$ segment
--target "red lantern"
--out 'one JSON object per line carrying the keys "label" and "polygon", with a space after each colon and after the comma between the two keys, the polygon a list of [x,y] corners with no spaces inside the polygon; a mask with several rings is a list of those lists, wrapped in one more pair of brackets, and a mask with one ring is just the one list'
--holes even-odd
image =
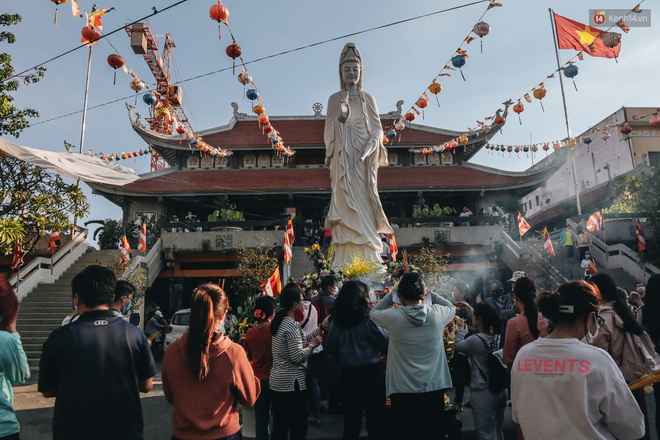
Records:
{"label": "red lantern", "polygon": [[627,122],[621,127],[620,132],[625,135],[627,135],[626,136],[632,132],[632,129]]}
{"label": "red lantern", "polygon": [[423,98],[418,99],[415,105],[421,109],[425,108],[428,104],[428,100],[426,98],[422,97]]}
{"label": "red lantern", "polygon": [[415,118],[415,114],[411,113],[413,112],[409,112],[405,114],[404,119],[410,122],[414,120]]}
{"label": "red lantern", "polygon": [[222,39],[221,32],[221,23],[228,25],[227,20],[229,13],[228,8],[222,4],[220,0],[218,0],[218,4],[212,6],[209,11],[210,18],[219,22],[218,31],[219,39]]}
{"label": "red lantern", "polygon": [[519,118],[520,125],[522,125],[522,122],[520,116],[520,112],[521,114],[524,110],[524,106],[519,100],[517,104],[513,106],[513,111],[518,114]]}
{"label": "red lantern", "polygon": [[176,132],[180,135],[181,135],[185,134],[186,130],[186,129],[183,125],[179,125],[176,129]]}
{"label": "red lantern", "polygon": [[270,133],[273,129],[273,127],[269,124],[271,123],[267,123],[262,126],[262,131],[266,134]]}
{"label": "red lantern", "polygon": [[268,122],[269,120],[268,116],[264,114],[260,114],[262,115],[259,115],[258,120],[260,124],[264,124]]}
{"label": "red lantern", "polygon": [[82,37],[81,42],[86,43],[90,45],[96,44],[102,36],[102,32],[100,28],[96,26],[92,25],[93,26],[86,26],[82,29],[81,33]]}
{"label": "red lantern", "polygon": [[500,115],[499,115],[494,118],[494,123],[498,125],[504,125],[506,121],[505,118]]}
{"label": "red lantern", "polygon": [[115,68],[114,75],[113,85],[116,84],[116,69],[122,68],[125,64],[124,59],[118,54],[112,54],[108,56],[107,61],[110,67]]}
{"label": "red lantern", "polygon": [[233,63],[233,75],[235,72],[235,59],[240,57],[242,53],[242,50],[235,40],[233,40],[233,43],[226,48],[226,54],[234,60]]}

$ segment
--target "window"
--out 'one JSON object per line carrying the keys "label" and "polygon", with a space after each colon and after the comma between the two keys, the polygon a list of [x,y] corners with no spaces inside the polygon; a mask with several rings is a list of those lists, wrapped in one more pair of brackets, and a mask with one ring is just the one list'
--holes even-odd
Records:
{"label": "window", "polygon": [[660,165],[660,152],[648,152],[649,164],[649,166],[653,167],[654,166]]}

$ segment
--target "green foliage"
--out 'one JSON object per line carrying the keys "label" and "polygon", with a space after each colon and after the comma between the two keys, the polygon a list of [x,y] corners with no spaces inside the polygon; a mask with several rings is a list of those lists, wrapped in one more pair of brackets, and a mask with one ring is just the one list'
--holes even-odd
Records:
{"label": "green foliage", "polygon": [[245,301],[252,295],[259,293],[259,285],[270,276],[278,265],[278,260],[272,251],[272,247],[264,237],[257,247],[247,248],[240,244],[237,247],[238,259],[237,271],[241,274],[233,280],[232,287],[234,288],[232,304],[244,305]]}
{"label": "green foliage", "polygon": [[[46,69],[42,67],[37,68],[34,73],[13,77],[14,73],[14,69],[11,63],[12,59],[10,55],[6,53],[0,53],[0,135],[9,134],[16,137],[30,125],[28,119],[40,116],[36,110],[31,108],[19,109],[13,104],[14,98],[8,93],[18,91],[21,79],[26,86],[37,82],[44,76]],[[20,15],[14,14],[0,14],[0,26],[10,26],[18,24],[22,19]],[[12,45],[16,40],[14,34],[10,32],[4,31],[0,33],[0,42],[5,42]]]}
{"label": "green foliage", "polygon": [[216,210],[211,214],[207,218],[209,222],[225,221],[223,222],[241,221],[245,221],[244,217],[242,212],[237,211],[229,209],[224,209]]}
{"label": "green foliage", "polygon": [[442,217],[445,216],[454,216],[458,214],[455,209],[449,206],[443,207],[436,203],[431,209],[428,204],[424,204],[422,209],[415,213],[413,217],[420,218]]}
{"label": "green foliage", "polygon": [[634,176],[620,176],[614,179],[614,197],[610,208],[603,211],[607,213],[645,213],[647,220],[646,226],[653,232],[653,236],[647,232],[646,237],[647,246],[643,258],[656,264],[660,263],[660,166],[654,166],[649,173],[645,173]]}
{"label": "green foliage", "polygon": [[127,315],[139,311],[141,305],[144,300],[147,286],[148,277],[145,271],[138,265],[133,267],[130,264],[124,267],[121,267],[119,262],[115,261],[111,263],[101,260],[95,263],[108,268],[116,274],[118,280],[126,280],[135,286],[136,291],[131,300],[131,305]]}
{"label": "green foliage", "polygon": [[448,299],[452,288],[448,286],[449,278],[446,273],[446,268],[448,261],[448,256],[440,254],[433,247],[425,246],[420,249],[418,254],[410,257],[410,263],[414,266],[418,267],[424,274],[424,279],[429,290],[442,295]]}
{"label": "green foliage", "polygon": [[92,238],[98,242],[100,250],[108,250],[117,249],[121,238],[123,234],[122,222],[117,220],[109,219],[103,220],[92,220],[85,222],[85,226],[92,224],[97,224],[101,226],[95,230]]}
{"label": "green foliage", "polygon": [[16,159],[9,155],[1,154],[0,161],[0,251],[6,254],[10,253],[16,241],[21,239],[25,252],[32,251],[40,237],[53,230],[68,232],[71,226],[70,214],[75,214],[79,217],[88,213],[90,207],[81,189],[74,184],[66,184],[61,176],[53,172]]}

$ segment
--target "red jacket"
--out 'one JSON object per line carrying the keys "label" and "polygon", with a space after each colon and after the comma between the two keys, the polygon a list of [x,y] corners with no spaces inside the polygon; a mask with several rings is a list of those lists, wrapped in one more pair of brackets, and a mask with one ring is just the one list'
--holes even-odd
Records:
{"label": "red jacket", "polygon": [[163,360],[162,367],[163,390],[168,402],[174,406],[173,424],[174,428],[173,436],[184,439],[216,439],[235,434],[240,430],[238,406],[252,407],[260,394],[260,382],[255,376],[243,348],[224,335],[220,336],[210,347],[210,371],[208,377],[200,382],[190,369],[185,348],[189,336],[187,333],[168,347]]}

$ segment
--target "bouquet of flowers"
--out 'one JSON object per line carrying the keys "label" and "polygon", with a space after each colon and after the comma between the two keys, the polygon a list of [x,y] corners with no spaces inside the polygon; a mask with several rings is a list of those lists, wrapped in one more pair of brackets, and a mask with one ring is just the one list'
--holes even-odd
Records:
{"label": "bouquet of flowers", "polygon": [[455,340],[459,329],[458,322],[461,318],[454,316],[453,320],[444,328],[443,335],[443,339],[446,356],[448,361],[452,359],[454,354]]}

